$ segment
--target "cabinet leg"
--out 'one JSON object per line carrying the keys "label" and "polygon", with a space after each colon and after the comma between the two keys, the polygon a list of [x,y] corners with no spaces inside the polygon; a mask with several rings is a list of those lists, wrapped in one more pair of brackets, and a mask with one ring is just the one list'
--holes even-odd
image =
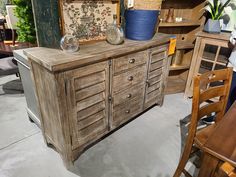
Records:
{"label": "cabinet leg", "polygon": [[71,171],[73,171],[74,167],[74,163],[71,158],[69,158],[66,156],[62,156],[63,163],[66,168],[67,169]]}
{"label": "cabinet leg", "polygon": [[30,122],[33,123],[35,122],[28,116]]}
{"label": "cabinet leg", "polygon": [[161,107],[163,105],[164,99],[165,98],[162,98],[157,101],[157,105]]}

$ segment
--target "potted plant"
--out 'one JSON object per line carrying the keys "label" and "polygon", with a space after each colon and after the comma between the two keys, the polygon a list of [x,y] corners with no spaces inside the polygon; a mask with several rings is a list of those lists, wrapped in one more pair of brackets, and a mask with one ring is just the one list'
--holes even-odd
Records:
{"label": "potted plant", "polygon": [[36,45],[36,34],[34,22],[32,7],[31,0],[13,0],[13,4],[17,6],[15,10],[15,14],[18,19],[17,26],[18,41],[21,42],[23,46],[21,47],[31,47]]}
{"label": "potted plant", "polygon": [[221,32],[220,21],[219,21],[223,14],[224,10],[225,7],[228,6],[231,1],[232,0],[207,0],[206,3],[205,9],[207,14],[209,17],[204,27],[204,31],[206,32],[213,33],[219,33]]}

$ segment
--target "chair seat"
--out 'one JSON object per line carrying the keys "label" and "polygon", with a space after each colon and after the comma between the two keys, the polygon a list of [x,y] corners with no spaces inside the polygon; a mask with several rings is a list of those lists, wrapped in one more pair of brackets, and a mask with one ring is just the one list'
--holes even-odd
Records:
{"label": "chair seat", "polygon": [[202,146],[203,148],[203,146],[207,141],[209,137],[210,137],[214,130],[216,126],[216,124],[211,124],[213,125],[210,125],[198,131],[197,131],[196,135],[194,139],[195,145],[201,149]]}
{"label": "chair seat", "polygon": [[0,60],[0,75],[7,75],[14,74],[18,73],[18,69],[17,65],[14,64],[12,60],[13,60],[13,57],[9,57],[1,59]]}

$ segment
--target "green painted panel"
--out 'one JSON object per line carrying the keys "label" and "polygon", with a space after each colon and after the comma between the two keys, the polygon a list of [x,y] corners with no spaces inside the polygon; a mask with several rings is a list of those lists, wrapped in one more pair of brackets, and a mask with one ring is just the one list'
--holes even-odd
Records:
{"label": "green painted panel", "polygon": [[43,47],[58,48],[60,47],[59,42],[61,38],[60,28],[59,21],[59,11],[58,0],[32,0],[35,22],[38,41],[39,46]]}

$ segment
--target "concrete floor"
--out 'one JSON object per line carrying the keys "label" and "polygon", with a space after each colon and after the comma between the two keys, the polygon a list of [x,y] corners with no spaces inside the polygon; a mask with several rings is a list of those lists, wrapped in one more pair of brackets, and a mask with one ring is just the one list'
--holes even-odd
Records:
{"label": "concrete floor", "polygon": [[23,94],[15,92],[14,94],[6,94],[1,88],[2,84],[17,78],[13,75],[0,78],[0,171],[0,177],[74,177],[78,176],[83,177],[170,177],[172,176],[178,162],[180,154],[180,135],[179,120],[183,118],[190,113],[191,107],[191,101],[184,99],[182,94],[166,95],[163,107],[156,106],[143,114],[139,117],[101,141],[89,149],[83,154],[79,158],[75,163],[75,167],[73,172],[66,170],[58,153],[52,149],[47,147],[44,142],[39,128],[34,124],[29,122],[25,108],[26,102]]}

